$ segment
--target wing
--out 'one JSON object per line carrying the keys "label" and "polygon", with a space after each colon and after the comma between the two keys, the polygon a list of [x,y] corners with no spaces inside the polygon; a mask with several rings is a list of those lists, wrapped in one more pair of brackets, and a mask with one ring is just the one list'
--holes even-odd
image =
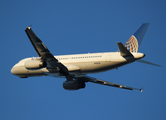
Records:
{"label": "wing", "polygon": [[52,55],[52,54],[43,43],[35,34],[32,30],[31,27],[27,27],[25,30],[25,31],[31,42],[39,57],[41,57],[41,59],[47,63],[47,67],[48,69],[53,71],[53,70],[58,68],[60,72],[61,73],[65,76],[69,74],[68,71],[69,70]]}
{"label": "wing", "polygon": [[120,88],[130,90],[138,90],[142,92],[142,89],[136,88],[131,87],[127,86],[114,83],[102,80],[87,76],[83,77],[81,77],[76,80],[78,80],[86,82],[90,82],[99,84],[108,86]]}

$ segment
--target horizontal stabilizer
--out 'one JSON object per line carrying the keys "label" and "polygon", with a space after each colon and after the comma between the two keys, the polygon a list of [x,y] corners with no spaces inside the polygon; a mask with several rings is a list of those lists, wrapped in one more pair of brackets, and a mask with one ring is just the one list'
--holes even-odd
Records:
{"label": "horizontal stabilizer", "polygon": [[127,49],[121,42],[117,42],[117,44],[119,51],[121,55],[121,56],[126,57],[133,56]]}
{"label": "horizontal stabilizer", "polygon": [[141,59],[137,61],[143,63],[156,66],[161,67],[160,65],[156,64],[143,60],[142,61]]}

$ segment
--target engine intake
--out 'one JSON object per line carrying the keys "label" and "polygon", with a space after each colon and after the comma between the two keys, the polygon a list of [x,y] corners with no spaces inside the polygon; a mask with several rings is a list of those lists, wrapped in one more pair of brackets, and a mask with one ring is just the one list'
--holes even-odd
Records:
{"label": "engine intake", "polygon": [[47,63],[40,60],[29,60],[25,62],[25,68],[33,70],[37,69],[41,69],[42,68],[47,67]]}
{"label": "engine intake", "polygon": [[85,86],[85,82],[75,81],[65,81],[63,84],[63,88],[67,90],[77,90],[83,88],[85,88],[86,84]]}

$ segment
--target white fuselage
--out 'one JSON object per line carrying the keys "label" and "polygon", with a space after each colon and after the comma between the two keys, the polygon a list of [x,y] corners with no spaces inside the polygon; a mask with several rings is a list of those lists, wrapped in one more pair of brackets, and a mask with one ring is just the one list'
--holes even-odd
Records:
{"label": "white fuselage", "polygon": [[[106,52],[104,53],[96,53],[80,54],[68,55],[54,56],[56,59],[68,68],[69,74],[71,74],[75,76],[82,76],[89,73],[94,73],[101,72],[117,68],[124,65],[135,61],[144,57],[145,55],[142,53],[133,53],[131,54],[135,57],[133,58],[125,58],[121,56],[119,52]],[[30,60],[41,59],[38,57],[34,57],[30,58],[26,58],[17,63],[12,69],[11,72],[14,74],[19,76],[20,77],[42,76],[46,76],[47,75],[56,77],[60,77],[62,76],[58,71],[50,72],[46,66],[45,68],[30,70],[32,69],[27,69],[25,66],[26,61]]]}

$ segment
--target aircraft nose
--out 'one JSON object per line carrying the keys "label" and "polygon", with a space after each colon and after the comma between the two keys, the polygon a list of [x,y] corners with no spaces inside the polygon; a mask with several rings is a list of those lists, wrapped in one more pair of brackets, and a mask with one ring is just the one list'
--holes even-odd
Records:
{"label": "aircraft nose", "polygon": [[14,75],[18,74],[17,73],[17,69],[18,68],[14,67],[11,69],[11,73]]}

